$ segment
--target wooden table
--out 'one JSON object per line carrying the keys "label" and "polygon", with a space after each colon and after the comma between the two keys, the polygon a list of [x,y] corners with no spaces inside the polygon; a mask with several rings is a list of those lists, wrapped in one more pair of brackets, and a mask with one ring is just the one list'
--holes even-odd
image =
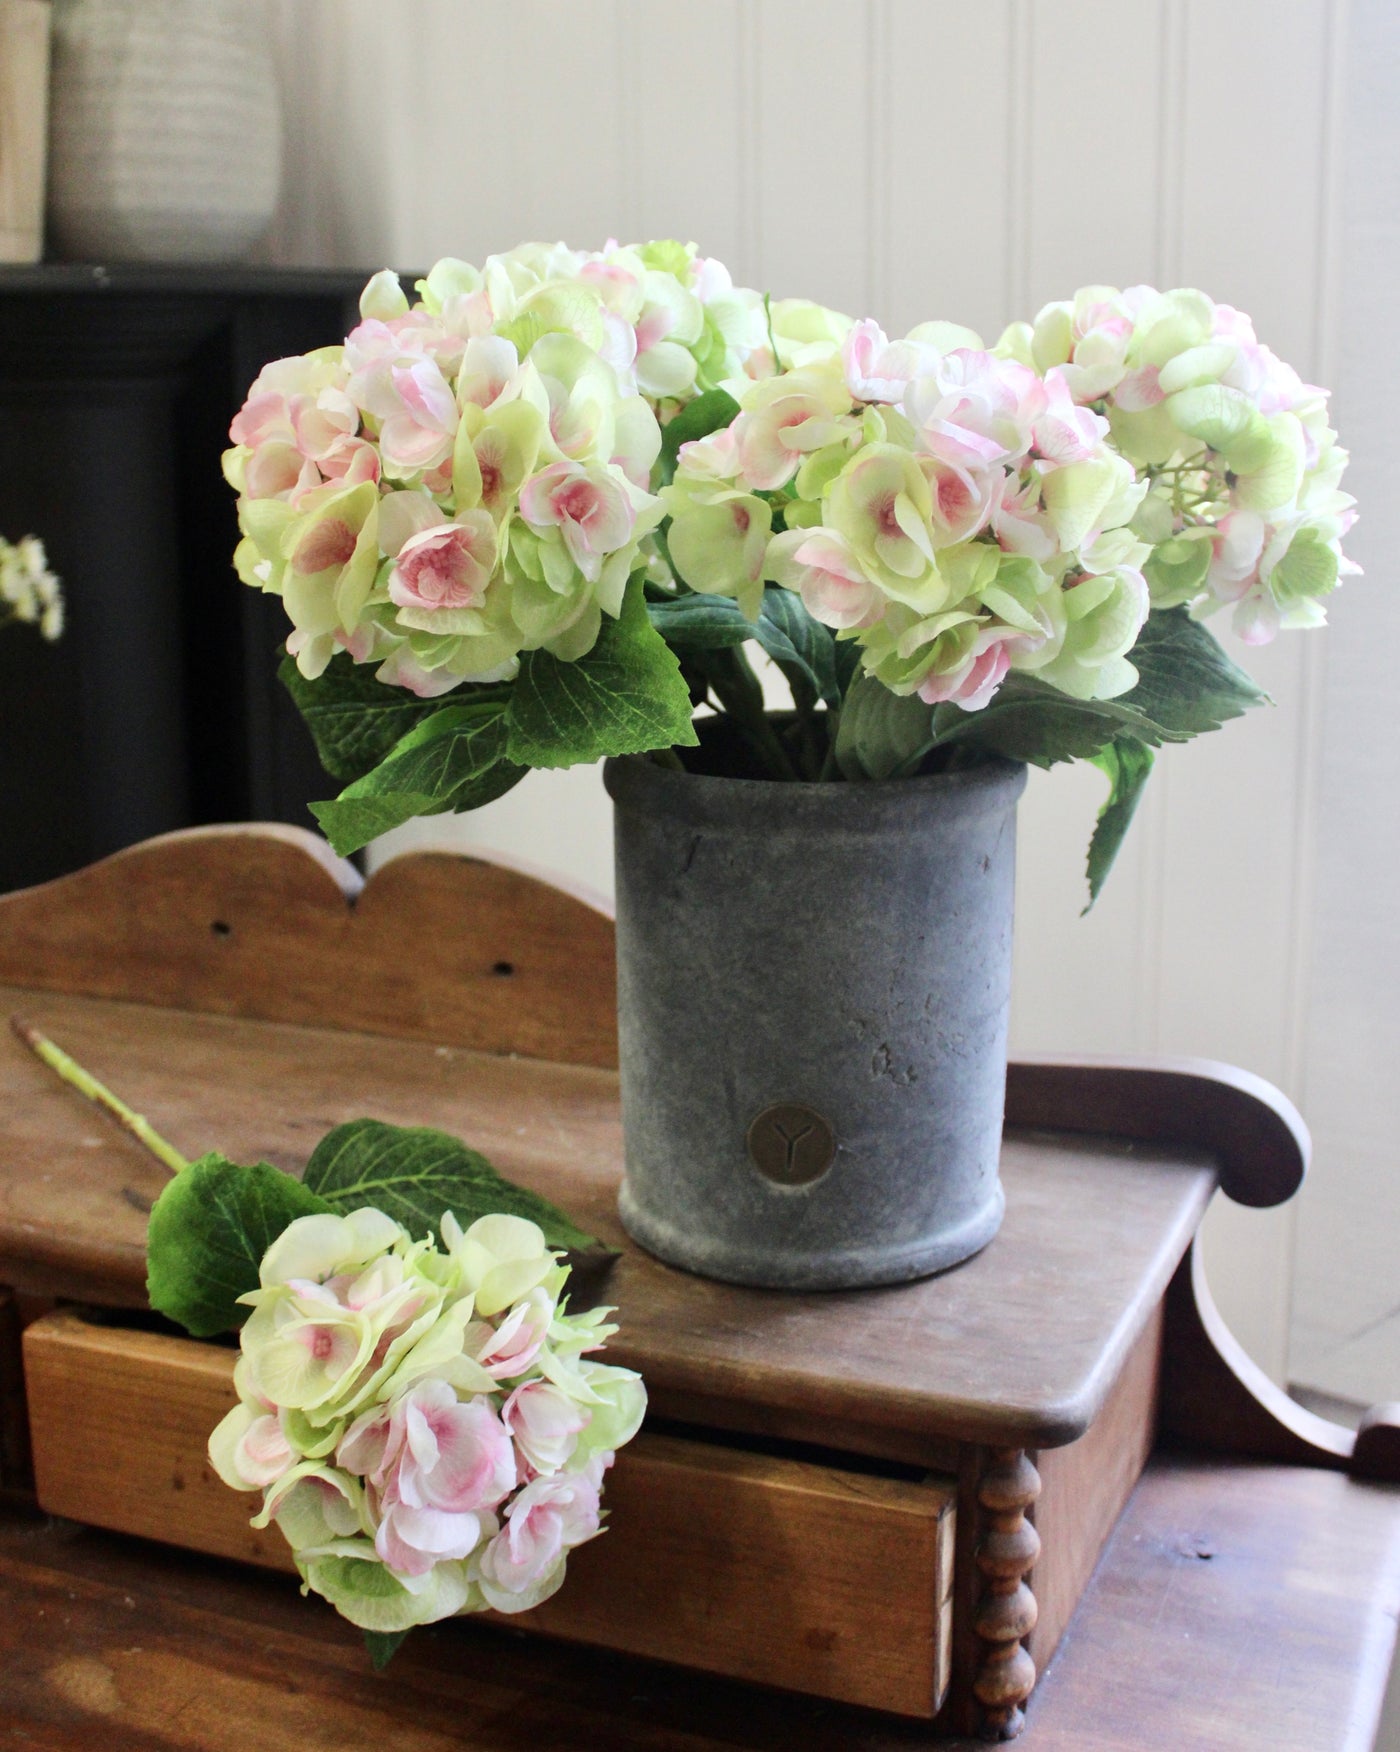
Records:
{"label": "wooden table", "polygon": [[[1389,1654],[1378,1606],[1395,1577],[1392,1498],[1300,1465],[1395,1478],[1398,1432],[1383,1410],[1356,1437],[1294,1408],[1237,1353],[1210,1306],[1192,1239],[1217,1180],[1244,1203],[1277,1203],[1302,1177],[1307,1140],[1291,1108],[1257,1080],[1204,1067],[1015,1065],[1008,1087],[1007,1222],[996,1244],[957,1272],[899,1289],[810,1297],[735,1290],[670,1270],[628,1245],[612,1210],[620,1170],[610,922],[593,907],[530,878],[470,859],[420,855],[387,867],[366,890],[306,834],[238,831],[172,835],[51,885],[0,900],[0,1007],[22,1010],[152,1117],[186,1154],[211,1146],[296,1169],[328,1126],[362,1112],[454,1130],[624,1249],[605,1291],[624,1313],[612,1354],[647,1375],[654,1421],[615,1473],[613,1528],[572,1560],[572,1586],[532,1618],[539,1629],[927,1718],[920,1727],[844,1712],[846,1745],[923,1744],[930,1733],[1012,1736],[1111,1535],[1109,1562],[1031,1711],[1036,1735],[1052,1747],[1054,1712],[1121,1737],[1074,1745],[1158,1745],[1122,1737],[1135,1705],[1190,1689],[1168,1625],[1205,1582],[1169,1548],[1162,1566],[1141,1528],[1225,1503],[1241,1559],[1213,1609],[1219,1623],[1281,1578],[1345,1576],[1350,1608],[1238,1693],[1304,1694],[1330,1724],[1362,1719]],[[231,1395],[228,1352],[53,1314],[31,1326],[25,1341],[42,1502],[114,1528],[285,1568],[280,1542],[248,1534],[245,1506],[201,1470],[203,1435]],[[160,1168],[8,1041],[0,1051],[0,1280],[24,1295],[133,1310],[144,1303],[144,1214],[164,1180]],[[19,1523],[7,1531],[0,1574],[48,1588],[77,1551],[111,1582],[114,1545],[90,1534],[72,1544]],[[1132,1495],[1156,1432],[1293,1464],[1273,1471],[1162,1466]],[[221,1578],[218,1637],[243,1658],[281,1579]],[[835,1722],[834,1707],[734,1692],[736,1719]],[[521,1688],[612,1670],[553,1650],[522,1655]],[[1077,1666],[1073,1647],[1102,1609],[1101,1635],[1134,1671]],[[512,1647],[480,1626],[452,1626],[427,1639],[435,1649]],[[162,1576],[205,1573],[131,1548],[124,1557],[158,1594]],[[25,1468],[11,1355],[6,1449],[12,1488]],[[644,1681],[694,1701],[732,1695],[693,1678]],[[1321,1518],[1289,1563],[1279,1515]],[[1278,1634],[1319,1617],[1287,1597],[1276,1611]],[[124,1407],[141,1397],[145,1445],[123,1441]],[[720,1550],[724,1514],[744,1526],[743,1552]],[[637,1744],[784,1744],[777,1738],[665,1740]],[[183,1621],[169,1632],[188,1662],[197,1632]],[[1234,1640],[1206,1636],[1199,1674]],[[1325,1660],[1363,1644],[1351,1677]],[[588,1707],[606,1722],[617,1701],[604,1687]]]}
{"label": "wooden table", "polygon": [[[337,1752],[391,1745],[398,1752],[717,1752],[731,1748],[815,1752],[955,1752],[978,1741],[932,1739],[930,1727],[613,1655],[567,1648],[464,1620],[414,1634],[385,1675],[370,1674],[356,1634],[318,1600],[300,1600],[291,1580],[67,1523],[0,1511],[0,1746],[39,1752],[229,1752]],[[1026,1752],[1370,1752],[1400,1605],[1400,1525],[1392,1493],[1319,1470],[1160,1456],[1144,1474],[1027,1716]]]}

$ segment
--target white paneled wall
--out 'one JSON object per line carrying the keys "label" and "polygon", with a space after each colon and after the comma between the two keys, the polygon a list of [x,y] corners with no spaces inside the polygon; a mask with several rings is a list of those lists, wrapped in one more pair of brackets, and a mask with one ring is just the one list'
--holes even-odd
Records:
{"label": "white paneled wall", "polygon": [[1338,150],[1338,195],[1329,218],[1334,244],[1321,311],[1324,367],[1336,387],[1336,417],[1354,452],[1351,485],[1366,512],[1349,544],[1367,573],[1336,612],[1313,709],[1315,853],[1311,887],[1308,1004],[1302,1019],[1303,1095],[1318,1143],[1314,1176],[1304,1195],[1298,1229],[1291,1368],[1295,1376],[1354,1398],[1395,1397],[1400,1369],[1400,1293],[1394,1247],[1400,1228],[1400,1177],[1395,1171],[1400,1124],[1400,723],[1396,708],[1395,656],[1400,650],[1400,597],[1395,560],[1396,488],[1389,468],[1400,357],[1395,288],[1400,252],[1400,17],[1392,0],[1353,0],[1345,56],[1336,63],[1347,122]]}
{"label": "white paneled wall", "polygon": [[[1338,345],[1338,260],[1371,219],[1338,203],[1348,82],[1368,75],[1346,52],[1346,0],[822,0],[333,0],[277,0],[276,16],[290,110],[288,191],[270,259],[308,264],[423,267],[444,252],[475,259],[526,238],[693,237],[749,284],[877,316],[894,332],[932,315],[963,321],[987,333],[1086,282],[1195,284],[1252,312],[1261,335],[1310,376],[1351,368],[1346,397],[1361,433],[1379,392]],[[1400,1299],[1396,1275],[1376,1238],[1357,1235],[1396,1125],[1362,1119],[1357,1031],[1395,1030],[1396,992],[1376,989],[1356,931],[1371,890],[1344,897],[1331,838],[1316,882],[1318,834],[1361,834],[1372,884],[1392,871],[1371,816],[1376,788],[1398,777],[1387,681],[1373,662],[1367,760],[1349,765],[1352,662],[1365,664],[1380,578],[1351,586],[1336,615],[1346,665],[1325,673],[1326,639],[1286,638],[1250,663],[1278,706],[1161,760],[1135,833],[1096,913],[1081,921],[1082,857],[1103,782],[1093,771],[1034,775],[1022,812],[1015,1034],[1019,1048],[1173,1052],[1233,1059],[1270,1077],[1325,1117],[1317,1190],[1305,1212],[1294,1295],[1295,1214],[1213,1213],[1211,1265],[1222,1305],[1266,1367],[1285,1373],[1291,1307],[1298,1368],[1316,1385],[1400,1398],[1397,1333],[1382,1320],[1361,1356],[1344,1337]],[[607,803],[592,772],[538,776],[474,817],[411,825],[392,843],[488,844],[609,886]],[[1379,321],[1400,248],[1394,235],[1347,304]],[[1384,0],[1356,0],[1369,55],[1400,37]],[[1390,95],[1374,104],[1373,170],[1394,179]],[[1313,942],[1328,959],[1311,1027],[1307,1007]],[[1370,1247],[1364,1286],[1347,1262]],[[1391,972],[1400,923],[1389,913]]]}

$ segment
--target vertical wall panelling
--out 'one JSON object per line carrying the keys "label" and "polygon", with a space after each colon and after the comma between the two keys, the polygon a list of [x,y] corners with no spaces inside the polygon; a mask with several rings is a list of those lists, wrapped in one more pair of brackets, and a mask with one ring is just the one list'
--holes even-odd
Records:
{"label": "vertical wall panelling", "polygon": [[1348,482],[1364,513],[1347,547],[1368,575],[1348,582],[1331,607],[1319,726],[1318,852],[1306,1046],[1308,1111],[1317,1142],[1314,1173],[1301,1198],[1291,1367],[1295,1379],[1358,1399],[1395,1398],[1400,1390],[1400,1292],[1393,1240],[1400,1222],[1400,1185],[1394,1168],[1400,1124],[1400,890],[1395,873],[1400,860],[1400,742],[1395,729],[1394,653],[1400,646],[1400,609],[1392,516],[1394,399],[1400,376],[1400,335],[1394,320],[1395,264],[1400,258],[1400,26],[1392,0],[1353,0],[1335,48],[1345,99],[1337,178],[1337,277],[1328,287],[1337,421],[1355,457]]}
{"label": "vertical wall panelling", "polygon": [[1121,0],[1059,0],[1050,8],[1023,3],[1024,23],[1018,31],[1029,66],[1028,202],[1025,217],[1025,305],[1034,308],[1083,284],[1131,285],[1151,279],[1156,269],[1159,120],[1163,91],[1158,55],[1161,33],[1159,0],[1124,6]]}
{"label": "vertical wall panelling", "polygon": [[872,88],[867,66],[868,40],[863,7],[846,0],[761,0],[749,6],[757,131],[749,175],[758,218],[753,282],[779,298],[800,294],[849,311],[863,311],[869,305],[871,232],[866,161]]}
{"label": "vertical wall panelling", "polygon": [[[1185,951],[1163,958],[1160,1027],[1161,1048],[1235,1058],[1285,1086],[1291,1081],[1289,1008],[1298,998],[1291,944],[1299,927],[1298,851],[1306,823],[1303,688],[1306,634],[1240,656],[1279,703],[1191,747],[1166,751],[1172,786],[1161,869],[1165,947],[1180,943]],[[1181,277],[1250,312],[1262,337],[1284,357],[1311,371],[1315,326],[1314,253],[1316,249],[1326,84],[1327,12],[1326,0],[1306,0],[1282,9],[1267,0],[1234,0],[1226,7],[1191,0],[1186,18]],[[1262,1217],[1221,1206],[1207,1233],[1207,1258],[1223,1311],[1262,1363],[1276,1375],[1283,1373],[1292,1214]],[[1281,88],[1299,94],[1284,118],[1273,94]]]}
{"label": "vertical wall panelling", "polygon": [[[1321,745],[1326,722],[1326,686],[1330,639],[1305,641],[1299,680],[1298,756],[1300,807],[1295,853],[1295,929],[1290,944],[1290,984],[1288,1056],[1290,1086],[1304,1113],[1312,1113],[1312,1080],[1309,1076],[1309,1032],[1313,1001],[1313,965],[1319,918],[1319,837],[1323,818]],[[1339,350],[1336,344],[1342,234],[1341,209],[1348,0],[1326,0],[1324,52],[1313,288],[1312,378],[1323,386],[1335,384]],[[1299,1368],[1298,1319],[1300,1312],[1298,1260],[1300,1244],[1316,1202],[1310,1188],[1288,1210],[1288,1257],[1281,1298],[1286,1328],[1286,1375],[1289,1380],[1307,1380]],[[1323,1132],[1317,1138],[1323,1185],[1334,1164],[1328,1160],[1334,1141]],[[1361,1385],[1356,1398],[1389,1399],[1394,1388],[1380,1379],[1370,1387]],[[1337,1054],[1335,1048],[1320,1059],[1324,1082]],[[1344,1248],[1333,1264],[1340,1268],[1349,1251]],[[1332,1391],[1345,1395],[1345,1384],[1334,1381]],[[1323,1301],[1329,1309],[1337,1306],[1329,1294]],[[1382,1274],[1380,1292],[1388,1293]]]}
{"label": "vertical wall panelling", "polygon": [[890,54],[893,22],[891,0],[868,0],[865,12],[866,40],[865,56],[868,84],[865,154],[867,233],[866,260],[866,298],[859,315],[875,317],[889,328],[890,270],[892,249],[889,192],[893,159],[892,68]]}
{"label": "vertical wall panelling", "polygon": [[[1126,9],[1111,0],[1069,0],[1050,9],[1015,0],[1008,85],[1012,95],[1012,202],[1008,243],[1008,315],[1030,319],[1047,299],[1068,297],[1080,284],[1132,285],[1157,275],[1157,214],[1162,176],[1158,121],[1163,95],[1158,58],[1160,23],[1155,3]],[[1150,1050],[1153,1021],[1149,1003],[1157,971],[1151,904],[1155,818],[1161,801],[1150,787],[1139,819],[1092,914],[1085,918],[1084,852],[1107,782],[1097,771],[1060,769],[1047,777],[1035,775],[1022,807],[1014,1038],[1017,1049]]]}
{"label": "vertical wall panelling", "polygon": [[1030,217],[1035,143],[1034,120],[1035,83],[1031,41],[1033,17],[1030,0],[1011,0],[1007,49],[1007,130],[1008,186],[1005,294],[1006,322],[1031,316],[1030,258]]}
{"label": "vertical wall panelling", "polygon": [[[631,194],[621,229],[630,238],[673,236],[692,241],[737,271],[747,242],[741,230],[739,201],[747,142],[745,130],[732,124],[741,91],[740,0],[680,0],[658,7],[649,0],[617,0],[618,63],[622,74],[619,111],[626,124],[622,170]],[[656,76],[662,66],[672,70],[672,78]]]}
{"label": "vertical wall panelling", "polygon": [[1010,56],[1012,0],[989,0],[971,7],[962,0],[887,0],[886,64],[880,85],[888,105],[882,258],[885,282],[873,311],[893,334],[935,315],[963,322],[992,339],[1008,319],[1007,266],[1011,228],[1007,222],[1013,191],[1009,154],[1012,103],[1006,73]]}
{"label": "vertical wall panelling", "polygon": [[[1184,193],[1187,78],[1187,0],[1159,0],[1157,56],[1159,91],[1156,106],[1157,141],[1156,146],[1154,269],[1152,282],[1160,288],[1172,288],[1182,284],[1182,217]],[[1164,844],[1171,812],[1172,772],[1165,760],[1156,768],[1134,829],[1140,834],[1139,859],[1138,1034],[1147,1052],[1161,1051],[1162,986],[1165,938]]]}

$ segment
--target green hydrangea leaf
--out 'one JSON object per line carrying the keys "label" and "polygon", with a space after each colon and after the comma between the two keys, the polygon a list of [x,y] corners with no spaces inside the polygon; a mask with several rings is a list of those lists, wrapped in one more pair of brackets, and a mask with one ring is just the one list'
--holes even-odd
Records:
{"label": "green hydrangea leaf", "polygon": [[755,635],[763,649],[783,670],[795,687],[805,684],[817,698],[836,708],[841,705],[842,689],[836,652],[836,641],[830,628],[811,617],[798,596],[780,586],[766,588]]}
{"label": "green hydrangea leaf", "polygon": [[481,1216],[502,1212],[537,1222],[550,1246],[581,1254],[610,1251],[546,1199],[503,1178],[484,1156],[449,1134],[428,1127],[402,1127],[366,1117],[336,1127],[318,1144],[306,1166],[304,1186],[341,1215],[368,1205],[383,1211],[417,1238],[436,1231],[444,1213],[451,1210],[464,1228]]}
{"label": "green hydrangea leaf", "polygon": [[647,611],[651,623],[672,649],[680,653],[740,646],[756,636],[755,627],[732,598],[689,592],[681,595],[648,601]]}
{"label": "green hydrangea leaf", "polygon": [[392,1632],[363,1630],[362,1635],[374,1671],[379,1672],[385,1669],[410,1632],[406,1629]]}
{"label": "green hydrangea leaf", "polygon": [[337,799],[314,803],[309,806],[327,839],[340,855],[346,856],[411,819],[437,812],[433,798],[427,794],[395,792],[381,796],[347,800]]}
{"label": "green hydrangea leaf", "polygon": [[930,706],[915,695],[896,695],[870,675],[858,671],[851,682],[840,717],[835,746],[836,762],[845,779],[853,781],[888,779],[913,770],[934,744],[934,715]]}
{"label": "green hydrangea leaf", "polygon": [[732,598],[693,593],[647,604],[652,625],[674,650],[685,655],[698,651],[736,647],[755,640],[793,680],[830,705],[838,706],[860,652],[853,643],[841,652],[831,630],[814,619],[791,591],[772,585],[765,590],[758,621],[750,621]]}
{"label": "green hydrangea leaf", "polygon": [[973,746],[1046,768],[1067,760],[1095,757],[1123,735],[1149,747],[1185,741],[1213,729],[1269,698],[1228,656],[1211,633],[1180,606],[1152,612],[1129,655],[1140,677],[1132,690],[1110,700],[1078,700],[1031,674],[1012,672],[985,709],[971,714],[952,704],[937,707],[934,714],[935,743]]}
{"label": "green hydrangea leaf", "polygon": [[679,448],[683,444],[697,440],[732,423],[740,411],[739,403],[726,391],[714,388],[695,398],[663,428],[661,452],[658,461],[660,484],[669,484],[674,476]]}
{"label": "green hydrangea leaf", "polygon": [[556,768],[591,762],[602,757],[696,744],[691,699],[676,656],[650,622],[640,576],[628,585],[619,619],[605,617],[594,648],[575,661],[562,661],[539,649],[525,655],[509,701],[507,758],[524,767]]}
{"label": "green hydrangea leaf", "polygon": [[933,710],[934,745],[954,744],[977,748],[1045,768],[1074,759],[1093,758],[1119,734],[1130,733],[1147,742],[1160,741],[1160,735],[1142,713],[1120,701],[1080,701],[1031,675],[1011,673],[988,706],[972,714],[953,703],[940,705]]}
{"label": "green hydrangea leaf", "polygon": [[1093,759],[1110,779],[1110,793],[1099,814],[1088,852],[1087,871],[1090,898],[1084,912],[1090,910],[1097,899],[1130,825],[1154,761],[1153,750],[1135,739],[1125,736],[1116,738]]}
{"label": "green hydrangea leaf", "polygon": [[305,679],[290,658],[284,658],[277,673],[311,731],[321,763],[329,775],[345,784],[359,779],[376,767],[414,726],[440,709],[440,701],[419,699],[405,690],[376,681],[373,665],[356,665],[346,653],[339,653],[316,681]]}
{"label": "green hydrangea leaf", "polygon": [[1207,627],[1192,618],[1183,606],[1152,612],[1128,656],[1140,675],[1136,686],[1113,703],[1140,713],[1156,733],[1139,738],[1148,742],[1182,741],[1215,729],[1257,705],[1271,703],[1268,695],[1233,662]]}
{"label": "green hydrangea leaf", "polygon": [[377,767],[345,789],[335,801],[312,804],[312,810],[335,849],[343,855],[358,849],[380,834],[416,816],[476,808],[505,793],[525,775],[526,768],[506,759],[508,692],[504,691],[440,708],[410,729]]}
{"label": "green hydrangea leaf", "polygon": [[214,1152],[190,1164],[170,1181],[153,1206],[148,1225],[148,1293],[151,1307],[184,1326],[194,1337],[205,1337],[240,1327],[249,1312],[236,1298],[259,1287],[259,1266],[269,1246],[297,1217],[330,1211],[333,1207],[308,1187],[263,1161],[244,1167]]}

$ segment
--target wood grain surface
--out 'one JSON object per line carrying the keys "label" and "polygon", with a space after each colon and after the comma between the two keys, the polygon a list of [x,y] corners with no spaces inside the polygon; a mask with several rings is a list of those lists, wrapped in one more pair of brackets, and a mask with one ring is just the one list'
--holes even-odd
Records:
{"label": "wood grain surface", "polygon": [[1039,1670],[1045,1669],[1067,1627],[1103,1549],[1148,1460],[1156,1428],[1156,1406],[1163,1337],[1163,1310],[1159,1306],[1131,1353],[1097,1420],[1077,1442],[1036,1455],[1042,1488],[1032,1514],[1043,1545],[1028,1581],[1037,1603],[1037,1622],[1026,1643]]}
{"label": "wood grain surface", "polygon": [[[723,1421],[723,1403],[781,1416],[789,1436],[939,1464],[951,1439],[1048,1448],[1077,1438],[1091,1423],[1194,1232],[1216,1176],[1199,1154],[1052,1136],[1008,1138],[1002,1160],[1009,1207],[1001,1235],[978,1257],[936,1279],[883,1290],[797,1295],[720,1286],[661,1265],[628,1242],[614,1212],[622,1158],[616,1075],[602,1070],[287,1024],[259,1023],[111,1001],[0,987],[0,1014],[19,1009],[125,1097],[189,1156],[216,1145],[232,1156],[297,1169],[329,1126],[357,1115],[445,1127],[484,1151],[505,1174],[541,1191],[623,1250],[605,1292],[623,1311],[615,1358],[645,1372],[660,1415],[687,1417],[692,1395]],[[144,1216],[166,1172],[134,1142],[0,1030],[0,1284],[120,1306],[144,1304]]]}
{"label": "wood grain surface", "polygon": [[[15,1745],[47,1752],[90,1752],[95,1743],[132,1752],[329,1752],[389,1744],[399,1752],[893,1752],[972,1752],[972,1743],[938,1739],[931,1727],[630,1659],[523,1638],[481,1622],[455,1621],[414,1634],[385,1675],[370,1673],[357,1633],[317,1600],[300,1600],[293,1580],[0,1508],[0,1660],[7,1730]],[[1367,1752],[1375,1729],[1400,1606],[1400,1510],[1394,1493],[1313,1470],[1157,1458],[1142,1478],[1063,1644],[1029,1707],[1024,1752]]]}
{"label": "wood grain surface", "polygon": [[146,842],[53,882],[0,897],[0,981],[277,1022],[316,1022],[371,1034],[598,1066],[616,1065],[614,926],[602,907],[500,860],[423,852],[389,862],[366,884],[316,836],[298,828],[265,825],[190,830]]}
{"label": "wood grain surface", "polygon": [[[608,1481],[606,1534],[571,1556],[569,1585],[551,1601],[514,1621],[523,1628],[915,1716],[934,1715],[948,1683],[955,1486],[877,1476],[644,1431],[621,1455]],[[209,1432],[234,1402],[232,1350],[167,1335],[93,1324],[69,1311],[35,1321],[23,1335],[37,1501],[49,1513],[287,1572],[295,1570],[281,1534],[249,1527],[258,1496],[231,1491],[212,1472],[205,1453]]]}

